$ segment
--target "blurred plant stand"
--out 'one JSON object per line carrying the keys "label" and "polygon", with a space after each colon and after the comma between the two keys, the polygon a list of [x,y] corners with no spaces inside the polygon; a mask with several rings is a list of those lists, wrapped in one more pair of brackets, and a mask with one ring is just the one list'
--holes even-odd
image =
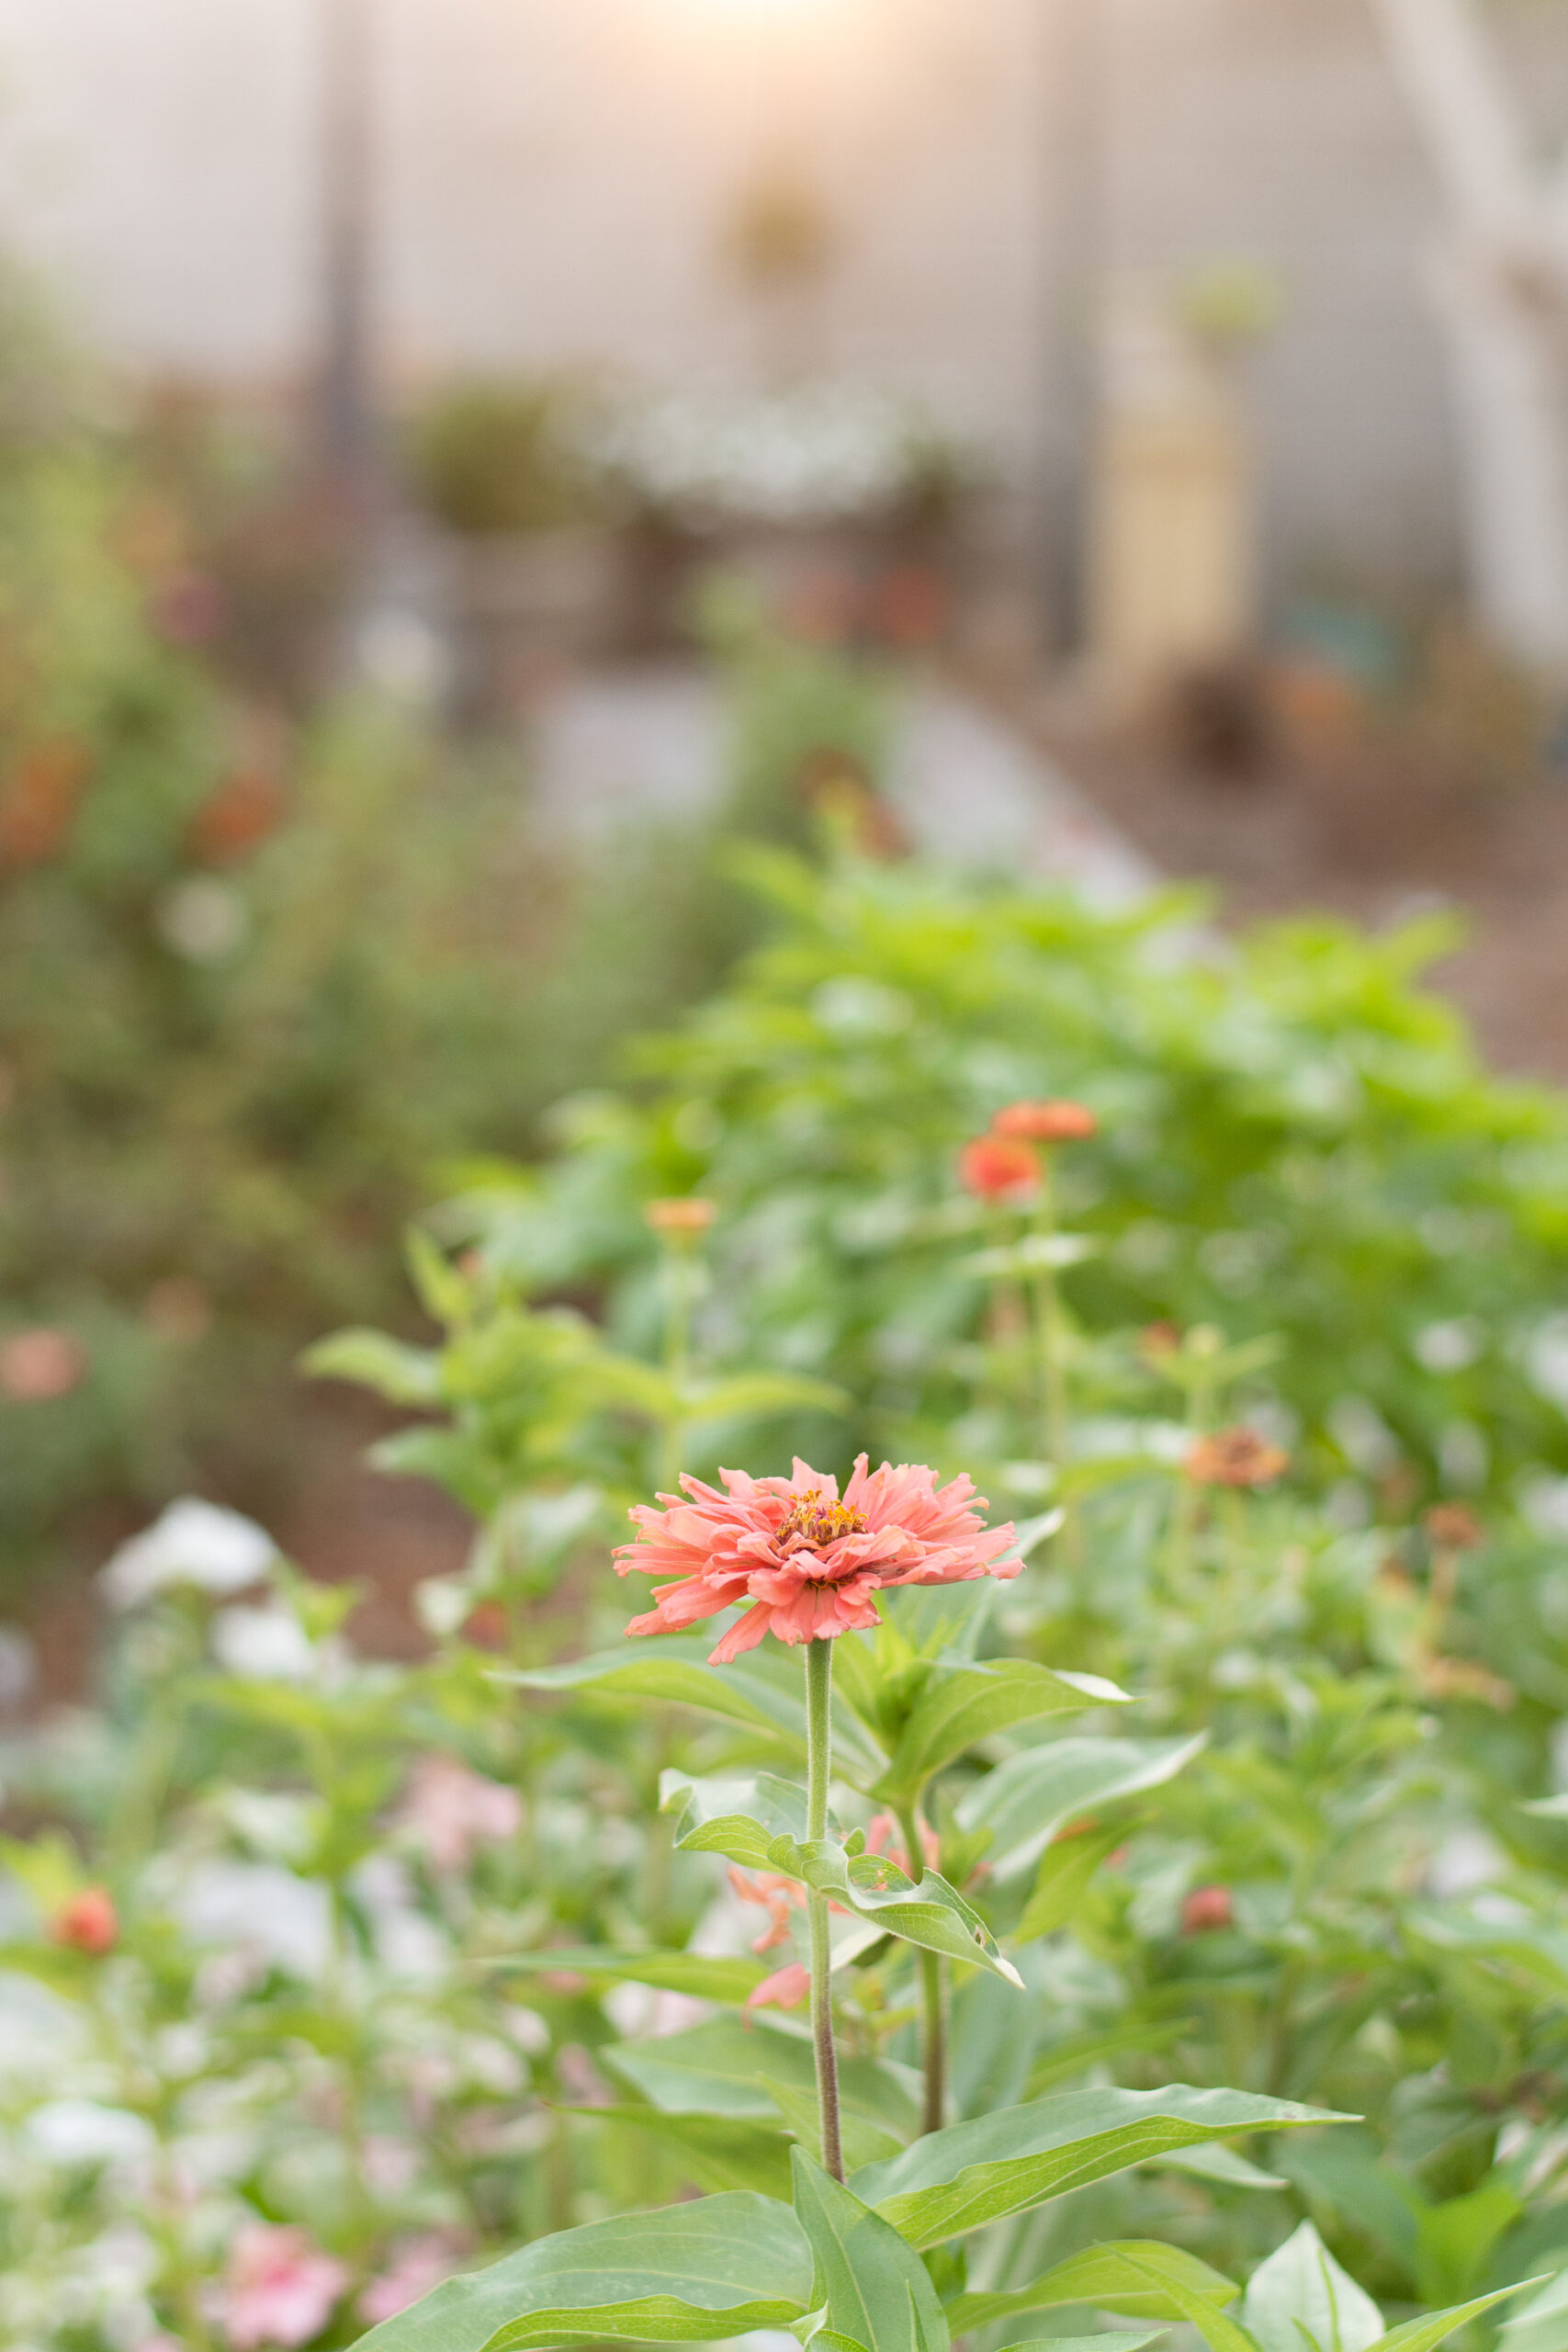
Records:
{"label": "blurred plant stand", "polygon": [[1090,662],[1097,685],[1112,707],[1134,707],[1186,671],[1234,662],[1256,642],[1258,622],[1254,556],[1256,490],[1249,438],[1242,406],[1217,339],[1205,336],[1180,316],[1166,288],[1131,281],[1113,289],[1107,309],[1102,351],[1102,402],[1095,462],[1089,554]]}
{"label": "blurred plant stand", "polygon": [[543,684],[565,667],[612,655],[626,644],[630,569],[625,534],[604,525],[584,525],[545,531],[452,535],[446,551],[456,658],[452,711],[459,723],[500,723],[529,707]]}

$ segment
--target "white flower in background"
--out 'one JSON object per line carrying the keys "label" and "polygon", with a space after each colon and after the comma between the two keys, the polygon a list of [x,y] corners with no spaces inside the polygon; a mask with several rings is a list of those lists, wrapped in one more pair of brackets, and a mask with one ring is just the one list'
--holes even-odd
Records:
{"label": "white flower in background", "polygon": [[1539,1394],[1568,1412],[1568,1314],[1557,1314],[1544,1319],[1529,1340],[1526,1359],[1528,1375]]}
{"label": "white flower in background", "polygon": [[147,2155],[154,2147],[154,2134],[144,2119],[128,2110],[107,2107],[87,2099],[68,2098],[49,2101],[32,2110],[24,2126],[26,2137],[36,2153],[48,2161],[62,2164],[126,2164]]}
{"label": "white flower in background", "polygon": [[599,451],[600,460],[653,503],[696,515],[718,514],[776,522],[825,521],[886,510],[909,487],[921,452],[935,444],[931,424],[912,403],[864,386],[823,382],[773,392],[742,394],[715,390],[660,396],[625,413],[608,432]]}
{"label": "white flower in background", "polygon": [[196,876],[173,884],[157,900],[153,917],[164,943],[185,960],[202,966],[221,962],[242,944],[250,922],[244,899],[233,887],[212,876]]}
{"label": "white flower in background", "polygon": [[120,1546],[100,1572],[98,1585],[109,1605],[122,1611],[138,1607],[161,1591],[185,1584],[215,1595],[230,1595],[261,1580],[279,1555],[275,1542],[259,1525],[238,1513],[191,1497],[172,1503],[155,1522]]}
{"label": "white flower in background", "polygon": [[259,1953],[307,1982],[317,1978],[325,1965],[332,1941],[327,1890],[278,1866],[212,1861],[196,1867],[172,1898],[171,1906],[196,1942],[233,1948],[247,1954]]}
{"label": "white flower in background", "polygon": [[233,1606],[218,1613],[209,1632],[213,1654],[223,1668],[239,1678],[259,1680],[306,1681],[313,1678],[318,1662],[315,1649],[299,1620],[287,1607],[273,1604],[263,1606]]}

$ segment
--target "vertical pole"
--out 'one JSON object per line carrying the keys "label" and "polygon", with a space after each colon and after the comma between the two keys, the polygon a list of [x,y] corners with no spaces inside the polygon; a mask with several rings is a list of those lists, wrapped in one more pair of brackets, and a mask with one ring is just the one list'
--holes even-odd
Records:
{"label": "vertical pole", "polygon": [[369,505],[374,481],[376,452],[370,338],[370,288],[372,233],[372,0],[319,0],[321,68],[321,339],[318,424],[320,457],[328,480],[357,514]]}
{"label": "vertical pole", "polygon": [[1050,212],[1043,242],[1046,277],[1043,447],[1046,589],[1054,636],[1064,648],[1081,644],[1086,620],[1084,573],[1089,518],[1089,495],[1097,398],[1096,311],[1107,248],[1109,96],[1113,0],[1049,0],[1045,68],[1050,80],[1045,198]]}

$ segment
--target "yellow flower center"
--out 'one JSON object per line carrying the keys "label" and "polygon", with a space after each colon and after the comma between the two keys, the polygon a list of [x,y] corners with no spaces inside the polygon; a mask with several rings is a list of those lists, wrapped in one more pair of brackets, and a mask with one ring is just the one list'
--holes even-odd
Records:
{"label": "yellow flower center", "polygon": [[777,1531],[775,1539],[781,1547],[786,1547],[793,1538],[799,1537],[807,1545],[817,1550],[848,1534],[868,1532],[869,1522],[863,1515],[840,1501],[825,1499],[819,1488],[799,1498]]}

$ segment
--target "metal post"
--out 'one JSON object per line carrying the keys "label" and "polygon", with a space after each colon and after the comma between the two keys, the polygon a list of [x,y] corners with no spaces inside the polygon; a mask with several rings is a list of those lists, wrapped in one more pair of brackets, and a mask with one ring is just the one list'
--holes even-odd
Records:
{"label": "metal post", "polygon": [[376,471],[376,441],[370,330],[370,289],[372,239],[372,0],[320,0],[321,39],[322,232],[322,338],[318,420],[320,458],[328,480],[352,507],[362,512],[371,504]]}

